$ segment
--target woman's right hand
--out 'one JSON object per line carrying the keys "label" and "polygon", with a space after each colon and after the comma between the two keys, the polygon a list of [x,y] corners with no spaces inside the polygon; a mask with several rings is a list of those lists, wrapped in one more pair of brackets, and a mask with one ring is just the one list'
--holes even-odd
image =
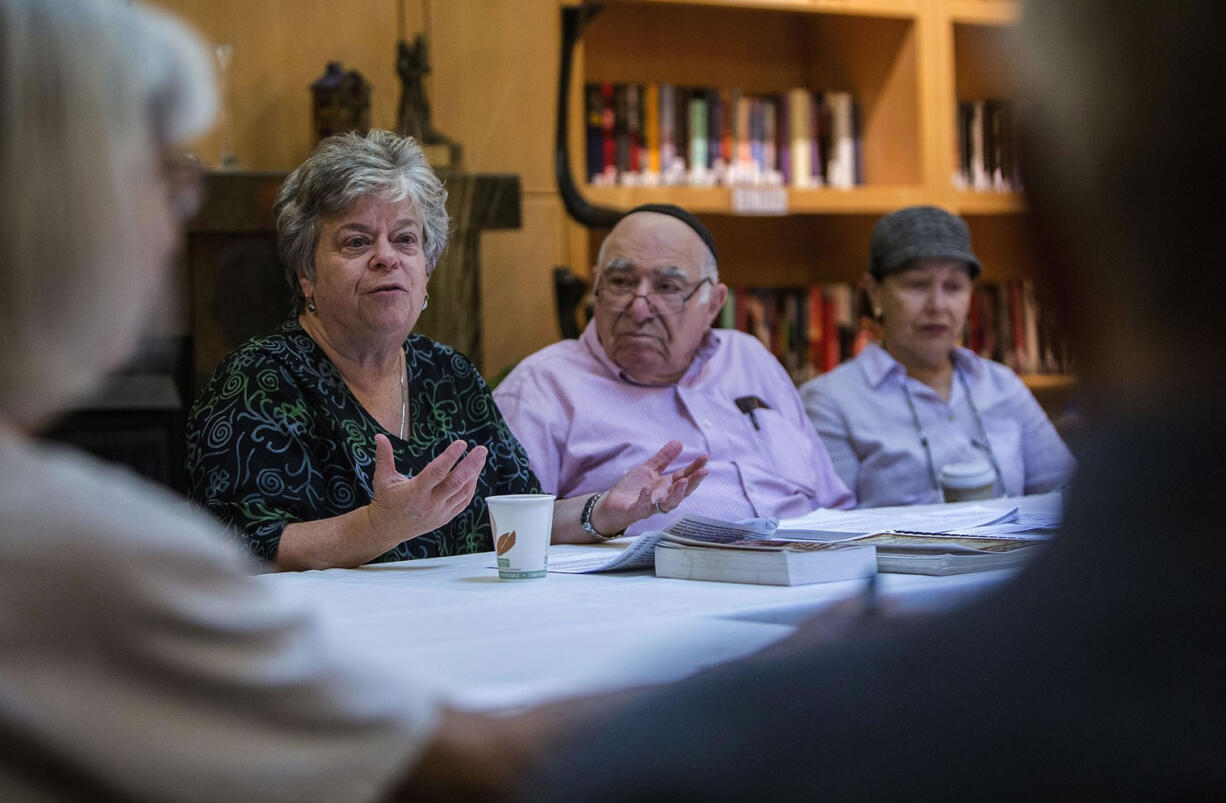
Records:
{"label": "woman's right hand", "polygon": [[475,446],[466,456],[467,443],[462,440],[453,441],[443,453],[428,464],[414,477],[407,477],[396,471],[393,450],[387,437],[380,434],[375,436],[376,451],[373,483],[374,498],[366,508],[371,527],[379,539],[387,544],[387,548],[432,531],[446,524],[468,506],[474,496],[477,480],[485,464],[487,449],[483,446]]}

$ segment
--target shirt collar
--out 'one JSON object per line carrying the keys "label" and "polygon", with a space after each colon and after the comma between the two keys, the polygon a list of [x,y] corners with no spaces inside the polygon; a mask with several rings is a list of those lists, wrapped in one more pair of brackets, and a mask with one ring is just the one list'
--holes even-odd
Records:
{"label": "shirt collar", "polygon": [[638,380],[630,375],[609,357],[599,339],[594,319],[591,319],[579,337],[580,342],[606,371],[609,375],[629,384],[645,387],[667,387],[676,384],[686,385],[690,383],[720,346],[723,336],[715,329],[708,330],[689,367],[681,379],[675,383],[651,383]]}
{"label": "shirt collar", "polygon": [[[875,342],[867,345],[862,351],[858,360],[866,379],[871,387],[877,388],[890,376],[897,375],[902,379],[906,374],[904,366],[887,352],[880,344]],[[974,353],[964,347],[955,347],[951,355],[956,368],[977,379],[983,370],[981,362]]]}

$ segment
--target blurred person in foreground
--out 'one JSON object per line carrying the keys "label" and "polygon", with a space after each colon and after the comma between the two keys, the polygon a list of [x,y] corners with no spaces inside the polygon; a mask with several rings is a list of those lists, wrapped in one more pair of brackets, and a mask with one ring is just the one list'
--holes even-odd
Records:
{"label": "blurred person in foreground", "polygon": [[809,415],[843,481],[854,491],[860,507],[943,502],[939,473],[947,464],[962,462],[983,464],[996,476],[992,496],[1051,492],[1069,481],[1076,463],[1035,397],[1012,370],[957,345],[965,329],[975,277],[983,270],[971,247],[969,230],[963,219],[934,206],[911,206],[886,215],[875,224],[870,241],[870,267],[864,285],[884,331],[884,341],[867,345],[856,358],[804,384],[799,391]]}
{"label": "blurred person in foreground", "polygon": [[[247,340],[223,360],[199,395],[188,419],[188,465],[193,497],[214,512],[256,556],[282,569],[317,569],[493,550],[486,496],[540,492],[524,451],[506,426],[480,374],[466,357],[412,330],[428,302],[427,285],[450,235],[445,190],[415,140],[386,131],[330,136],[285,179],[274,204],[278,245],[294,295],[294,310],[279,331]],[[666,473],[683,447],[665,435],[640,459],[607,477],[607,483],[554,503],[553,542],[592,543],[660,510],[674,510],[705,476],[702,454]]]}
{"label": "blurred person in foreground", "polygon": [[[98,0],[0,0],[0,216],[6,224],[0,251],[0,800],[85,799],[338,801],[375,799],[408,775],[421,781],[433,767],[448,771],[446,745],[471,732],[470,718],[440,710],[409,668],[392,678],[364,668],[360,659],[337,655],[301,599],[260,584],[249,575],[255,566],[214,522],[168,492],[67,448],[41,444],[30,436],[126,356],[166,275],[184,217],[193,210],[199,177],[175,156],[174,145],[207,129],[216,108],[208,55],[197,38],[172,19],[140,5]],[[455,791],[483,776],[473,751],[466,751],[461,773],[447,775],[443,788]],[[498,721],[481,721],[479,732],[484,745],[498,745]],[[423,749],[435,758],[419,764]]]}
{"label": "blurred person in foreground", "polygon": [[[676,438],[682,446],[680,461],[709,455],[703,487],[686,502],[684,512],[728,520],[803,515],[818,507],[851,507],[855,500],[834,470],[827,452],[807,419],[795,387],[781,364],[755,338],[745,333],[711,327],[729,292],[719,277],[713,236],[697,216],[672,204],[649,204],[629,210],[602,241],[595,269],[595,315],[577,340],[563,340],[525,358],[496,388],[494,396],[513,433],[521,440],[543,489],[559,495],[580,495],[605,487],[625,471],[646,459],[661,439]],[[670,505],[630,527],[630,534],[669,526]]]}
{"label": "blurred person in foreground", "polygon": [[617,717],[568,733],[566,750],[532,781],[526,800],[737,799],[1155,799],[1216,797],[1226,790],[1226,652],[1220,649],[1226,601],[1219,500],[1226,441],[1226,329],[1220,319],[1226,272],[1219,269],[1220,196],[1226,173],[1218,152],[1226,131],[1223,105],[1205,94],[1206,80],[1221,71],[1217,2],[1156,3],[1139,0],[1029,0],[1024,6],[1032,99],[1027,165],[1037,244],[1066,311],[1093,399],[1088,408],[1092,429],[1078,449],[1078,472],[1061,535],[1009,583],[962,610],[887,635],[870,628],[842,644],[723,667],[641,699]]}

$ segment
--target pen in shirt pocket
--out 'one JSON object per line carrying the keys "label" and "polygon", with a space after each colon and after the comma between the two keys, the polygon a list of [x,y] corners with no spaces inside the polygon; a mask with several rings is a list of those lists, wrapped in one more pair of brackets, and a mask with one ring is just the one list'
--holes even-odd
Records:
{"label": "pen in shirt pocket", "polygon": [[755,430],[760,431],[761,429],[755,413],[755,409],[771,409],[768,404],[758,397],[753,395],[739,397],[733,400],[740,411],[748,415]]}

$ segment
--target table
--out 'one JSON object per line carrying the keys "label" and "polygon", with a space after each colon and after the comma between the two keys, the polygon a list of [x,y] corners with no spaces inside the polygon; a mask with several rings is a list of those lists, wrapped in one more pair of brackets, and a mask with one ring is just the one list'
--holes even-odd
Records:
{"label": "table", "polygon": [[[499,581],[492,552],[469,555],[373,565],[357,568],[260,575],[260,582],[303,598],[322,618],[329,637],[345,652],[361,654],[414,683],[425,684],[450,705],[475,711],[514,708],[571,696],[676,680],[707,667],[747,655],[791,633],[797,623],[825,607],[863,592],[864,580],[784,587],[657,578],[649,571],[576,575],[551,573],[543,580]],[[947,577],[879,574],[878,592],[904,609],[929,610],[964,603],[1010,576],[1008,570]],[[624,548],[629,538],[601,544],[551,546],[550,560]]]}

